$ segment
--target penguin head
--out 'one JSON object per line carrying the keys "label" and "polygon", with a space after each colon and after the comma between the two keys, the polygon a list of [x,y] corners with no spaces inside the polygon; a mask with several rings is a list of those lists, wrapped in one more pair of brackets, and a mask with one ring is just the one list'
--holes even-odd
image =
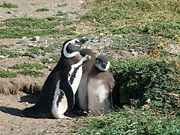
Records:
{"label": "penguin head", "polygon": [[96,63],[94,63],[97,68],[101,71],[107,71],[109,69],[110,65],[110,63],[108,57],[104,55],[98,55],[100,56],[96,57],[95,62]]}
{"label": "penguin head", "polygon": [[63,46],[63,50],[62,51],[64,52],[62,52],[65,57],[67,58],[71,58],[77,55],[81,49],[81,46],[88,40],[85,38],[81,38],[83,39],[71,39],[64,42]]}

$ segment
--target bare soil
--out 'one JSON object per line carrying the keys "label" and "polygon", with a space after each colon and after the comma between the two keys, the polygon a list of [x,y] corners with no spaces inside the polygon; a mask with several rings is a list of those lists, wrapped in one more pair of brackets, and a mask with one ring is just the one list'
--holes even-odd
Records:
{"label": "bare soil", "polygon": [[[32,93],[40,91],[44,82],[46,78],[50,72],[48,69],[42,69],[41,72],[45,73],[44,77],[33,77],[20,75],[16,78],[0,78],[0,135],[23,135],[46,134],[63,134],[67,135],[69,131],[73,125],[73,120],[77,120],[77,117],[72,120],[62,119],[37,119],[22,117],[21,112],[24,108],[32,106],[35,102],[38,96],[28,95],[28,92]],[[0,5],[4,3],[10,3],[18,5],[18,9],[8,8],[4,8],[0,7],[0,22],[6,19],[11,18],[16,18],[12,16],[15,14],[21,15],[18,17],[26,17],[41,18],[52,17],[55,13],[56,15],[60,9],[66,12],[78,12],[78,15],[72,15],[71,17],[72,19],[80,16],[86,13],[89,10],[82,7],[88,1],[82,0],[74,0],[76,1],[70,0],[30,0],[26,1],[22,0],[1,0]],[[32,62],[36,63],[40,62],[40,58],[35,59],[31,58],[23,57],[19,57],[17,58],[6,58],[0,61],[0,70],[4,69],[5,70],[11,70],[7,68],[19,63],[26,62]],[[16,42],[22,39],[1,39],[0,44],[7,45],[13,48],[18,48]],[[47,8],[51,11],[45,12],[36,12],[36,10],[41,8]],[[63,7],[57,6],[63,4],[68,4]],[[53,68],[56,64],[49,64]],[[79,29],[82,30],[83,28],[83,24]],[[47,37],[45,38],[51,42],[51,40]]]}

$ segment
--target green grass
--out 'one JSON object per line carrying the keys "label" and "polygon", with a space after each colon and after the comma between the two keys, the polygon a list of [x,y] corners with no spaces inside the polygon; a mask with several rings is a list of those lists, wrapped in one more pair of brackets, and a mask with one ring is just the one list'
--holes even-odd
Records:
{"label": "green grass", "polygon": [[40,9],[35,10],[38,12],[44,12],[51,11],[49,9],[45,8],[42,8]]}
{"label": "green grass", "polygon": [[2,3],[4,4],[0,5],[0,7],[7,8],[18,8],[18,6],[14,4],[10,3]]}
{"label": "green grass", "polygon": [[51,61],[49,61],[48,58],[44,58],[40,61],[43,63],[57,63],[59,61],[60,57],[60,55],[52,55],[49,57],[53,60]]}
{"label": "green grass", "polygon": [[66,4],[60,4],[62,5],[58,5],[58,7],[64,7],[68,5]]}
{"label": "green grass", "polygon": [[44,76],[44,73],[42,72],[31,70],[26,70],[28,69],[24,70],[19,72],[18,73],[25,76],[28,75],[34,77],[40,77]]}
{"label": "green grass", "polygon": [[118,85],[119,97],[116,97],[119,99],[118,104],[122,104],[120,105],[126,104],[130,102],[130,99],[138,99],[138,103],[137,106],[140,106],[144,104],[147,99],[150,99],[152,102],[152,106],[156,108],[155,109],[160,111],[163,113],[165,113],[169,111],[175,111],[180,110],[180,104],[179,106],[180,99],[178,100],[177,101],[176,97],[170,96],[171,94],[172,93],[180,95],[180,78],[179,73],[180,75],[179,65],[175,64],[174,61],[166,61],[160,58],[138,57],[138,58],[126,60],[112,60],[111,65],[112,63],[111,70],[111,71]]}
{"label": "green grass", "polygon": [[163,135],[176,135],[180,134],[180,116],[178,116],[172,115],[172,116],[159,114],[152,110],[147,110],[135,109],[132,108],[128,109],[122,109],[118,112],[114,112],[102,117],[102,118],[95,117],[89,116],[78,122],[75,122],[75,126],[73,131],[71,132],[77,135],[95,135],[93,134],[102,135]]}
{"label": "green grass", "polygon": [[36,69],[39,70],[45,68],[47,68],[47,66],[41,64],[35,63],[29,63],[23,62],[25,63],[16,64],[13,66],[9,68],[16,69],[25,69],[23,70],[27,69],[25,70],[29,69],[28,70],[32,69]]}
{"label": "green grass", "polygon": [[[56,20],[58,21],[49,21],[46,19],[27,18],[26,18],[18,18],[14,19],[8,19],[4,21],[0,24],[1,28],[0,29],[0,38],[20,38],[25,35],[29,37],[38,36],[55,35],[60,36],[58,37],[63,37],[65,36],[74,34],[74,29],[64,29],[60,30],[55,28],[59,23],[59,19]],[[21,27],[26,26],[28,27],[25,29]],[[6,26],[6,28],[3,27]]]}
{"label": "green grass", "polygon": [[88,13],[80,19],[84,20],[88,20],[92,22],[91,24],[101,32],[109,34],[116,34],[139,33],[146,33],[157,36],[161,36],[173,40],[179,41],[180,35],[180,14],[180,4],[178,1],[174,0],[169,0],[163,1],[159,0],[153,1],[149,0],[143,1],[145,0],[133,0],[125,1],[124,4],[121,0],[120,2],[105,0],[96,0],[93,5],[96,8],[93,8],[91,12]]}
{"label": "green grass", "polygon": [[18,75],[16,74],[18,73],[9,71],[1,70],[0,71],[0,77],[3,78],[14,78]]}

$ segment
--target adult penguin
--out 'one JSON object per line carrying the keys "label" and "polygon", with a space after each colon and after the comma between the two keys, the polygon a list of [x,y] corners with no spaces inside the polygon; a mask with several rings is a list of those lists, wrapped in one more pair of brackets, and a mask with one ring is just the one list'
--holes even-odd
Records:
{"label": "adult penguin", "polygon": [[61,53],[61,57],[59,61],[53,70],[49,75],[46,80],[43,86],[42,90],[38,99],[35,105],[29,108],[24,109],[22,113],[23,113],[23,115],[27,117],[40,118],[67,118],[64,114],[67,110],[71,110],[73,107],[75,103],[75,94],[78,88],[81,79],[82,73],[82,65],[84,61],[86,61],[88,56],[83,56],[80,54],[81,46],[88,40],[84,39],[70,39],[72,40],[67,40],[63,45],[63,47]]}

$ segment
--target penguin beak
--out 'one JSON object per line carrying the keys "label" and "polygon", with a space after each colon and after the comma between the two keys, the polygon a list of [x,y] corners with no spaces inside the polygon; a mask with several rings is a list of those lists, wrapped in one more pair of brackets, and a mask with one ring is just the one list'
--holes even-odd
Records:
{"label": "penguin beak", "polygon": [[83,39],[79,39],[79,43],[77,44],[82,45],[87,41],[88,41],[88,38],[81,38]]}

